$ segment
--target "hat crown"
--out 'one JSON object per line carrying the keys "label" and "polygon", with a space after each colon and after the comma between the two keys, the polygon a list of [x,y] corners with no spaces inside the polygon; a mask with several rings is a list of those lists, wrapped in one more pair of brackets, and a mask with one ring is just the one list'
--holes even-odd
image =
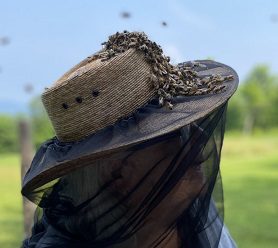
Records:
{"label": "hat crown", "polygon": [[88,58],[62,76],[53,86],[45,91],[42,95],[42,101],[50,119],[59,140],[67,142],[79,140],[107,126],[115,123],[119,118],[130,115],[138,108],[146,103],[156,94],[150,78],[152,71],[151,65],[147,62],[143,52],[132,48],[106,61],[100,59],[96,59],[92,61]]}

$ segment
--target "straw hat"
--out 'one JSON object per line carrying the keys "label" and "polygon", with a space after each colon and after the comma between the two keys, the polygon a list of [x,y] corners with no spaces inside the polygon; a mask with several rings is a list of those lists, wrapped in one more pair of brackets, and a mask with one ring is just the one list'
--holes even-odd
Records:
{"label": "straw hat", "polygon": [[[228,66],[217,62],[206,60],[183,63],[178,66],[174,66],[169,63],[169,58],[163,55],[161,48],[154,42],[149,41],[144,33],[135,33],[123,32],[110,37],[103,50],[85,59],[66,73],[42,93],[42,100],[57,136],[45,142],[36,153],[31,166],[24,179],[22,193],[24,194],[79,167],[89,165],[92,161],[127,148],[144,141],[166,134],[203,117],[222,105],[232,96],[238,86],[238,77],[235,71]],[[125,118],[125,120],[134,115],[141,109],[157,100],[159,107],[156,111],[151,111],[138,119],[133,128],[127,128],[125,132],[114,132],[112,141],[103,140],[102,134],[104,130],[115,125]],[[140,136],[136,133],[140,128]],[[97,142],[97,146],[89,145]]]}

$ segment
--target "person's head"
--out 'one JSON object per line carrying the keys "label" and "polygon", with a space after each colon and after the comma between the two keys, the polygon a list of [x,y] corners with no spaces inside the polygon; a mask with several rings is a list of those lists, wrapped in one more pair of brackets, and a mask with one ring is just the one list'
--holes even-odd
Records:
{"label": "person's head", "polygon": [[[163,140],[148,144],[142,145],[119,158],[119,155],[108,159],[109,163],[104,163],[101,169],[100,174],[101,181],[107,182],[113,180],[108,189],[112,193],[120,197],[123,197],[133,190],[133,192],[127,200],[127,207],[137,207],[156,185],[163,175],[166,182],[168,176],[173,172],[175,166],[174,161],[178,156],[182,149],[186,149],[184,144],[189,141],[185,138],[186,133],[184,131],[179,133],[181,134]],[[190,204],[190,202],[200,191],[203,186],[204,176],[202,170],[201,164],[193,164],[186,169],[184,174],[172,189],[159,207],[163,211],[174,209]],[[173,168],[171,170],[170,167],[172,163]],[[187,147],[191,145],[188,143]]]}
{"label": "person's head", "polygon": [[[192,145],[194,135],[189,135],[189,129],[185,127],[173,135],[144,143],[130,149],[96,161],[92,165],[76,171],[62,178],[60,182],[64,185],[63,191],[60,193],[70,199],[78,209],[86,200],[90,199],[75,215],[69,216],[61,221],[62,225],[69,231],[79,233],[83,238],[91,232],[95,232],[99,238],[108,236],[122,227],[129,218],[135,213],[144,209],[150,211],[144,218],[143,223],[151,222],[150,226],[157,225],[156,229],[166,229],[184,212],[203,189],[205,180],[202,165],[196,158],[192,164],[187,163],[185,155],[189,153]],[[151,203],[160,194],[161,199]],[[110,209],[124,199],[119,205],[111,210]]]}

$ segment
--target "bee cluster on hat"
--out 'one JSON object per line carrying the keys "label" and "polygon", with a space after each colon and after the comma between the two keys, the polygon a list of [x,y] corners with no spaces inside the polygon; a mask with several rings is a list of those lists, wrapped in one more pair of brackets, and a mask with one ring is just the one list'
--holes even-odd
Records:
{"label": "bee cluster on hat", "polygon": [[226,81],[234,80],[232,75],[224,76],[218,74],[200,78],[196,70],[196,67],[206,66],[196,62],[184,63],[177,66],[170,64],[170,56],[165,56],[161,47],[157,43],[150,40],[144,32],[131,32],[125,31],[123,32],[118,32],[110,36],[107,42],[103,42],[104,49],[89,59],[91,61],[97,59],[104,61],[108,60],[116,55],[124,52],[131,48],[133,48],[144,53],[146,59],[152,66],[152,71],[151,80],[155,89],[161,106],[166,106],[170,109],[174,108],[171,102],[173,97],[182,95],[187,96],[208,94],[221,92],[225,87],[222,83]]}

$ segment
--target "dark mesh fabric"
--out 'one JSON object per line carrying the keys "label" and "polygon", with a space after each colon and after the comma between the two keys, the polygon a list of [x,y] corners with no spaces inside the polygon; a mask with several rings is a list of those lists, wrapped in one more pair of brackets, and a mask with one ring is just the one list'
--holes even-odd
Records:
{"label": "dark mesh fabric", "polygon": [[[223,207],[222,187],[219,166],[222,143],[224,134],[225,117],[227,102],[206,117],[167,134],[132,146],[125,150],[97,160],[64,175],[32,191],[24,194],[38,206],[35,216],[35,222],[31,237],[23,242],[23,247],[37,248],[58,247],[89,247],[94,248],[110,247],[117,248],[132,247],[136,248],[159,247],[207,248],[218,247],[223,225]],[[43,170],[38,164],[45,149],[54,144],[52,140],[42,145],[34,159],[31,167],[26,176],[30,177],[32,173],[38,173],[38,169]],[[123,124],[123,120],[117,124],[123,134],[128,126]],[[111,129],[102,133],[104,139],[113,139],[109,136]],[[136,119],[130,118],[131,123],[136,126]],[[59,147],[56,140],[56,154]],[[48,164],[52,159],[48,156]]]}

